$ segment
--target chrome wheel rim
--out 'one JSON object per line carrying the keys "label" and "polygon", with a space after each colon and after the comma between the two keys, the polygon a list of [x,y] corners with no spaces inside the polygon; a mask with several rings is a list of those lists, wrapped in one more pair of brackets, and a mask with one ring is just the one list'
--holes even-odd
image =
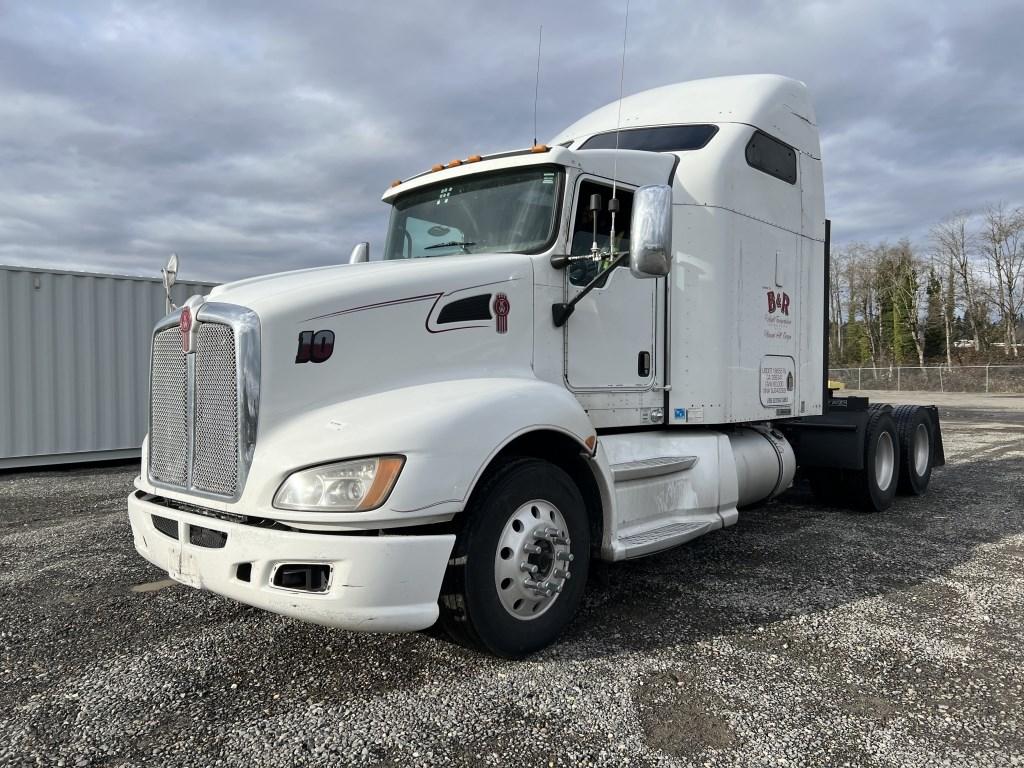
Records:
{"label": "chrome wheel rim", "polygon": [[892,436],[887,430],[879,434],[875,455],[875,468],[876,484],[881,491],[887,491],[892,482],[895,466],[895,451]]}
{"label": "chrome wheel rim", "polygon": [[923,477],[927,471],[930,459],[930,436],[926,424],[922,423],[917,426],[914,434],[913,445],[913,457],[915,472],[919,477]]}
{"label": "chrome wheel rim", "polygon": [[557,600],[571,576],[570,569],[573,558],[567,524],[560,511],[549,501],[535,499],[522,505],[510,516],[500,535],[494,562],[495,585],[501,604],[510,615],[520,620],[532,620],[546,613]]}

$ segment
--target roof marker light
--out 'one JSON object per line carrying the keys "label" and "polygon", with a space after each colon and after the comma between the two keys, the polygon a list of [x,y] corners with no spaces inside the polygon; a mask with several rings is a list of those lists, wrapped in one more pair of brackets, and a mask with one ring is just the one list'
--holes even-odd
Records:
{"label": "roof marker light", "polygon": [[444,165],[442,164],[434,164],[431,168],[431,172],[436,172],[444,169]]}
{"label": "roof marker light", "polygon": [[482,159],[481,155],[477,154],[473,154],[468,157],[466,161],[468,163],[472,163],[481,161]]}
{"label": "roof marker light", "polygon": [[549,147],[544,144],[535,144],[530,151],[532,153],[544,153],[549,151]]}
{"label": "roof marker light", "polygon": [[393,181],[392,181],[390,185],[391,189],[398,186],[402,183],[402,179],[397,179]]}
{"label": "roof marker light", "polygon": [[454,159],[448,163],[446,167],[451,168],[457,167],[461,165],[463,161],[459,159]]}

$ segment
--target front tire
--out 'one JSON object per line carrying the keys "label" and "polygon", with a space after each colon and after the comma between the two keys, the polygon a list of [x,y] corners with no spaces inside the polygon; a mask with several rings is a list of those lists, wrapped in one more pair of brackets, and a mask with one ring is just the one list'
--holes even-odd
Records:
{"label": "front tire", "polygon": [[442,625],[457,642],[507,658],[521,658],[550,644],[565,630],[580,606],[588,573],[590,546],[589,523],[582,496],[569,475],[556,466],[538,459],[516,459],[498,468],[473,494],[446,573],[440,604]]}

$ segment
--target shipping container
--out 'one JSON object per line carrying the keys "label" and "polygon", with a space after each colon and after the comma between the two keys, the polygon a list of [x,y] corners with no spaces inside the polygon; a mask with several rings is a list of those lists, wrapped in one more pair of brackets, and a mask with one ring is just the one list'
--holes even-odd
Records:
{"label": "shipping container", "polygon": [[[0,265],[0,469],[40,465],[137,457],[146,431],[151,328],[165,313],[165,296],[161,279]],[[171,291],[177,304],[192,294],[207,294],[214,283],[180,282]]]}

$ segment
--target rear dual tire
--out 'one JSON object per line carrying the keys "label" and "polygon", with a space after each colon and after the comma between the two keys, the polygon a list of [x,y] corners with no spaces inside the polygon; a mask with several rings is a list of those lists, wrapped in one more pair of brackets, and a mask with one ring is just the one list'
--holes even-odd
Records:
{"label": "rear dual tire", "polygon": [[819,503],[837,506],[851,506],[866,512],[879,512],[889,508],[893,502],[898,482],[899,460],[899,443],[896,426],[889,409],[882,406],[871,406],[864,433],[862,470],[849,470],[826,468],[808,468],[806,472],[813,494]]}
{"label": "rear dual tire", "polygon": [[935,458],[935,444],[934,423],[928,411],[924,407],[913,405],[897,406],[893,411],[900,447],[901,460],[898,489],[901,494],[910,495],[923,495],[928,487]]}
{"label": "rear dual tire", "polygon": [[926,408],[914,405],[905,405],[894,408],[883,404],[870,405],[864,437],[863,469],[858,471],[818,468],[809,469],[806,474],[816,499],[823,503],[841,505],[851,503],[866,512],[882,512],[891,506],[897,492],[907,495],[923,495],[927,490],[936,454],[936,443],[934,422]]}
{"label": "rear dual tire", "polygon": [[880,512],[889,508],[894,501],[899,480],[900,458],[900,445],[896,424],[888,408],[871,408],[865,429],[864,446],[864,468],[851,476],[854,493],[859,507],[865,512]]}

